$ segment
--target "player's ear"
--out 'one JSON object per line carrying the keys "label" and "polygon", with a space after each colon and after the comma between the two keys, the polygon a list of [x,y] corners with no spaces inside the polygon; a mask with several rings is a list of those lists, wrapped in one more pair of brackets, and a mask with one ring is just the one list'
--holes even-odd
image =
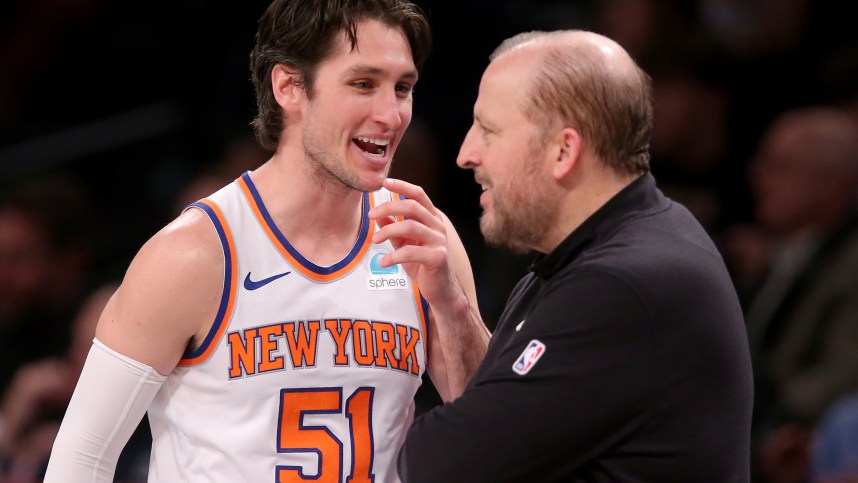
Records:
{"label": "player's ear", "polygon": [[554,137],[551,144],[552,148],[551,152],[552,156],[552,176],[559,181],[567,177],[576,165],[581,151],[581,137],[578,131],[570,127],[563,127]]}
{"label": "player's ear", "polygon": [[284,64],[278,64],[272,69],[271,76],[272,91],[276,101],[282,108],[288,111],[295,110],[304,96],[303,79],[300,73],[296,70]]}

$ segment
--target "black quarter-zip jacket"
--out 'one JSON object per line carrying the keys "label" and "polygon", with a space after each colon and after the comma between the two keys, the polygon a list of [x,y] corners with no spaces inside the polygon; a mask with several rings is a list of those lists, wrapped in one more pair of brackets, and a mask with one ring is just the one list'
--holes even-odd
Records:
{"label": "black quarter-zip jacket", "polygon": [[751,365],[745,327],[737,295],[723,261],[713,242],[689,211],[661,194],[651,174],[645,174],[621,191],[565,239],[551,254],[540,255],[513,291],[490,342],[487,354],[461,397],[418,418],[410,429],[399,459],[400,476],[405,483],[502,482],[749,482],[750,425],[753,394]]}

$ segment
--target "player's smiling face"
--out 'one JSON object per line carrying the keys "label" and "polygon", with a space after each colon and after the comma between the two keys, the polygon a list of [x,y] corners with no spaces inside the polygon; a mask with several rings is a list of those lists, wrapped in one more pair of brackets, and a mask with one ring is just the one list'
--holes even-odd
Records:
{"label": "player's smiling face", "polygon": [[332,181],[360,191],[371,191],[379,188],[389,170],[394,152],[412,117],[412,89],[417,80],[417,73],[408,41],[401,29],[393,28],[375,20],[367,20],[357,24],[357,46],[353,51],[345,34],[340,35],[332,53],[318,65],[314,82],[312,100],[307,100],[303,109],[302,147],[311,169],[324,182]]}

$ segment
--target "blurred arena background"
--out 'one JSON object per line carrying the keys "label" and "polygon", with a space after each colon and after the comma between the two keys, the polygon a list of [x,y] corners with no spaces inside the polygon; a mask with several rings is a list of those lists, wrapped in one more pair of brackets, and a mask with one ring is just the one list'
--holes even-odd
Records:
{"label": "blurred arena background", "polygon": [[[53,241],[75,247],[74,255],[44,261],[52,292],[35,282],[29,293],[10,284],[13,264],[0,265],[0,317],[28,301],[41,306],[58,299],[52,319],[56,329],[42,353],[19,351],[27,360],[58,351],[71,341],[72,318],[87,294],[119,280],[138,247],[188,203],[205,195],[266,159],[254,144],[249,124],[256,112],[247,64],[258,20],[269,0],[3,0],[0,4],[0,196],[23,190],[42,197],[61,231]],[[753,204],[747,170],[765,130],[778,115],[796,107],[821,104],[840,107],[858,119],[858,35],[849,1],[821,0],[415,0],[428,12],[434,33],[434,48],[415,91],[414,119],[395,161],[392,174],[421,184],[458,227],[472,259],[484,320],[492,328],[512,286],[526,270],[531,258],[484,247],[478,226],[479,190],[470,172],[457,169],[454,158],[469,126],[480,78],[492,50],[505,38],[526,30],[588,29],[617,39],[654,79],[656,111],[652,149],[653,172],[665,193],[689,207],[723,248],[732,229],[753,221]],[[742,289],[753,259],[730,260],[738,288]],[[23,261],[23,252],[0,253],[0,260]],[[0,326],[4,346],[15,344]]]}

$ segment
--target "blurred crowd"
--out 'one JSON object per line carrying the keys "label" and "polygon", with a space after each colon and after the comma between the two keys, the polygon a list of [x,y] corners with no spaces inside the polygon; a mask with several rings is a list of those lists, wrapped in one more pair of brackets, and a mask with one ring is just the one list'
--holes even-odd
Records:
{"label": "blurred crowd", "polygon": [[[492,327],[513,284],[527,269],[530,259],[485,247],[478,230],[478,186],[453,161],[469,124],[481,73],[495,44],[519,31],[576,28],[596,31],[619,41],[652,77],[655,89],[655,127],[651,147],[653,172],[662,190],[695,213],[721,248],[744,305],[756,378],[753,448],[754,482],[858,482],[858,141],[858,38],[845,2],[830,0],[477,0],[454,3],[423,0],[434,29],[435,47],[415,92],[414,120],[398,152],[391,174],[421,184],[459,229],[472,260],[484,319]],[[5,0],[0,11],[0,483],[39,481],[57,427],[92,339],[96,319],[138,247],[184,207],[265,161],[267,154],[254,144],[249,124],[255,112],[247,64],[257,20],[269,1],[218,2],[203,0]],[[144,420],[119,464],[118,477],[130,483],[145,480],[148,442]],[[427,383],[417,402],[424,409],[438,402]]]}

